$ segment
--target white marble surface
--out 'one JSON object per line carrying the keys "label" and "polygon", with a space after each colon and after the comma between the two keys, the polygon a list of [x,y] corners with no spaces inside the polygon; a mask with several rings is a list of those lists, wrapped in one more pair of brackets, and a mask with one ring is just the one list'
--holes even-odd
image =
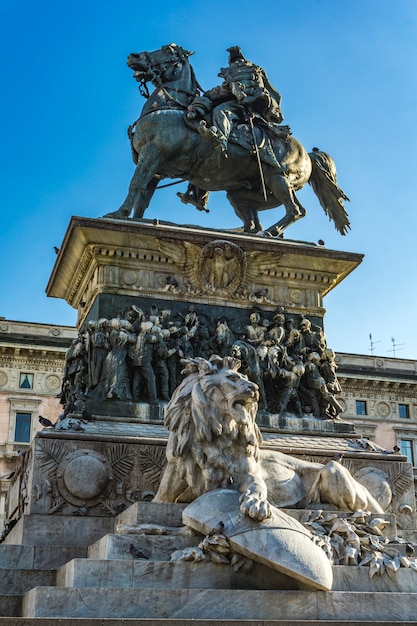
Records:
{"label": "white marble surface", "polygon": [[332,567],[323,550],[313,543],[311,534],[296,520],[272,506],[272,516],[262,522],[257,522],[241,514],[239,507],[240,492],[222,489],[209,492],[201,496],[187,507],[183,513],[183,522],[205,535],[218,525],[221,520],[224,524],[223,533],[228,537],[233,550],[258,562],[289,575],[315,589],[330,590],[332,586]]}

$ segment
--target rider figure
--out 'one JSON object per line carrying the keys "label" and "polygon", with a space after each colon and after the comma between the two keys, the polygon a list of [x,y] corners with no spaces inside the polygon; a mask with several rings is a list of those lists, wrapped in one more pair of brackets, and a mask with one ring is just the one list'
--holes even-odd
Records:
{"label": "rider figure", "polygon": [[213,110],[212,117],[214,126],[207,128],[203,123],[200,127],[200,132],[204,137],[208,133],[216,136],[221,150],[226,154],[229,135],[234,125],[240,122],[244,122],[249,116],[254,116],[266,122],[281,123],[283,119],[281,108],[281,97],[279,93],[270,83],[264,70],[246,59],[239,46],[233,46],[227,50],[229,54],[228,67],[222,68],[219,74],[225,81],[219,86],[203,94],[213,102]]}
{"label": "rider figure", "polygon": [[[246,59],[239,46],[233,46],[226,50],[229,52],[228,67],[221,69],[219,74],[224,80],[222,84],[195,98],[189,107],[187,118],[191,120],[201,116],[208,118],[211,113],[212,125],[208,126],[204,118],[200,123],[198,130],[202,137],[226,157],[229,137],[233,127],[250,119],[253,126],[253,119],[266,128],[267,133],[271,128],[277,133],[276,125],[284,121],[281,109],[281,95],[270,83],[264,70]],[[186,193],[177,193],[182,202],[193,204],[198,210],[208,212],[207,206],[209,193],[189,183]],[[276,167],[280,167],[275,157],[265,144],[262,153],[262,158]]]}

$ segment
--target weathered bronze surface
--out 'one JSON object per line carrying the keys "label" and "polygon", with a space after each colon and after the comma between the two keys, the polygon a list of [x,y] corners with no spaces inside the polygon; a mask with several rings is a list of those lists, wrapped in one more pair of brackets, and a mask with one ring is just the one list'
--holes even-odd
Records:
{"label": "weathered bronze surface", "polygon": [[[129,129],[133,158],[136,166],[127,197],[120,208],[105,217],[126,218],[133,212],[133,218],[142,218],[161,179],[166,178],[180,178],[190,183],[187,192],[178,194],[183,202],[192,204],[200,210],[206,210],[209,191],[226,190],[228,199],[242,222],[245,232],[278,236],[290,225],[305,215],[306,211],[294,194],[307,183],[311,184],[322,206],[341,234],[345,234],[351,226],[342,200],[349,200],[337,184],[335,165],[331,157],[315,148],[310,155],[292,135],[288,126],[282,126],[281,96],[270,83],[264,70],[245,59],[239,47],[229,48],[229,65],[218,74],[224,79],[221,85],[203,93],[188,59],[192,53],[172,43],[152,52],[132,53],[127,62],[140,86],[139,90],[147,100],[139,118]],[[280,206],[285,206],[286,215],[264,232],[258,217],[259,211]],[[147,86],[149,82],[156,88],[150,95]]]}

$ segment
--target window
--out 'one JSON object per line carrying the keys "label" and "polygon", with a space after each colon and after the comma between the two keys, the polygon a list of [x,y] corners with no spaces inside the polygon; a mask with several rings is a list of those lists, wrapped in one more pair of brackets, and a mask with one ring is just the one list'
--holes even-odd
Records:
{"label": "window", "polygon": [[409,405],[407,404],[403,404],[399,403],[398,406],[398,414],[400,418],[409,418],[410,416],[409,409]]}
{"label": "window", "polygon": [[31,427],[31,423],[32,413],[25,413],[17,412],[15,422],[15,432],[14,441],[22,443],[30,443]]}
{"label": "window", "polygon": [[367,415],[367,406],[366,401],[358,400],[356,400],[356,414],[359,415]]}
{"label": "window", "polygon": [[32,389],[33,387],[33,374],[27,373],[20,373],[19,384],[19,388],[24,389]]}
{"label": "window", "polygon": [[400,442],[401,453],[406,456],[409,462],[414,465],[413,440],[401,439]]}

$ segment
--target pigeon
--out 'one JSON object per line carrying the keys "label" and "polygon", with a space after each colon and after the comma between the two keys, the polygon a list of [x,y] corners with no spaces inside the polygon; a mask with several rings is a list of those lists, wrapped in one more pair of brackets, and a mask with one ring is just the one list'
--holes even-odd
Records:
{"label": "pigeon", "polygon": [[216,534],[222,534],[225,526],[224,522],[220,520],[216,526],[209,532],[207,536],[210,537]]}
{"label": "pigeon", "polygon": [[92,415],[86,410],[83,410],[81,414],[83,419],[87,421],[94,421],[96,418]]}
{"label": "pigeon", "polygon": [[174,287],[178,287],[178,281],[172,276],[168,276],[166,279],[166,284]]}
{"label": "pigeon", "polygon": [[39,417],[39,421],[41,425],[47,428],[53,427],[54,425],[50,420],[40,415]]}
{"label": "pigeon", "polygon": [[117,513],[121,513],[128,508],[127,507],[124,503],[120,503],[115,507],[115,510]]}
{"label": "pigeon", "polygon": [[133,559],[144,559],[148,560],[149,559],[140,549],[136,547],[131,543],[129,548],[129,552]]}
{"label": "pigeon", "polygon": [[85,516],[87,515],[89,511],[89,507],[85,506],[83,506],[73,512],[72,515],[77,516]]}
{"label": "pigeon", "polygon": [[227,489],[234,488],[234,482],[233,477],[229,475],[229,476],[224,479],[221,486],[222,486],[223,489]]}
{"label": "pigeon", "polygon": [[413,557],[415,552],[413,545],[409,544],[406,544],[405,552],[407,557]]}

